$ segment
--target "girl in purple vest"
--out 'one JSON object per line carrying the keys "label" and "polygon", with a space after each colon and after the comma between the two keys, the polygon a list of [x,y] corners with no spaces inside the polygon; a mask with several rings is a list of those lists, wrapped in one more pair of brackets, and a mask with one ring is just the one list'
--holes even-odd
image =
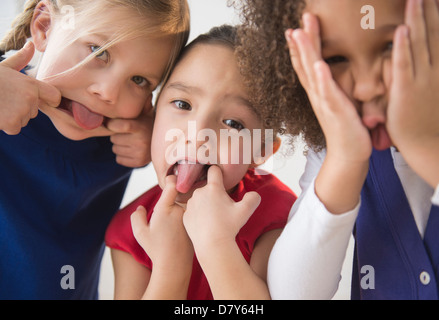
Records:
{"label": "girl in purple vest", "polygon": [[273,106],[269,112],[271,121],[284,123],[291,136],[303,136],[309,147],[305,172],[301,179],[302,193],[292,209],[289,222],[274,247],[269,261],[268,280],[272,299],[329,299],[337,292],[341,271],[351,232],[355,238],[354,262],[351,293],[353,299],[437,299],[439,284],[439,211],[438,203],[439,161],[439,4],[437,0],[354,1],[350,0],[296,0],[267,2],[263,0],[246,0],[242,11],[246,27],[242,33],[242,46],[239,52],[246,77],[253,91],[254,100]]}

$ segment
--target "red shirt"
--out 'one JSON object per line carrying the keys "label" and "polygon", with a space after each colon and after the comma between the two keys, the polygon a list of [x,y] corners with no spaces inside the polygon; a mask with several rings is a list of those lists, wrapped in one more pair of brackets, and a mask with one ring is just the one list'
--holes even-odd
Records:
{"label": "red shirt", "polygon": [[[251,255],[256,241],[262,234],[271,230],[283,228],[287,221],[290,210],[297,197],[291,190],[273,175],[255,175],[254,170],[249,170],[240,182],[234,192],[230,195],[233,200],[239,202],[248,191],[256,191],[261,197],[261,203],[247,222],[241,229],[236,238],[237,243],[246,261],[250,262]],[[128,252],[140,263],[152,270],[152,262],[146,253],[135,240],[132,230],[130,219],[131,214],[141,205],[146,208],[149,222],[154,208],[161,195],[162,190],[159,186],[155,186],[117,213],[114,217],[107,230],[105,239],[108,247]],[[188,300],[209,300],[213,298],[208,282],[195,256],[194,255],[192,274],[187,296]]]}

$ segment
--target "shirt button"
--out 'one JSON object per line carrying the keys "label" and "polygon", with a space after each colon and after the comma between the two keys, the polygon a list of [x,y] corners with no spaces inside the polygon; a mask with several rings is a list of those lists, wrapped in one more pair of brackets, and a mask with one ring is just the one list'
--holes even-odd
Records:
{"label": "shirt button", "polygon": [[428,285],[430,282],[430,276],[428,272],[424,271],[420,273],[420,280],[423,285]]}

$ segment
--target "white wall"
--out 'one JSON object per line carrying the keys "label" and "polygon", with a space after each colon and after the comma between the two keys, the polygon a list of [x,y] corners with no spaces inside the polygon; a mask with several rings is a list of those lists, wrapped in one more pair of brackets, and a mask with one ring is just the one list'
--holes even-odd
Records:
{"label": "white wall", "polygon": [[[190,39],[195,38],[198,34],[206,32],[212,27],[226,23],[235,24],[239,23],[239,20],[235,13],[233,8],[227,7],[227,0],[188,0],[191,8],[191,32]],[[285,143],[280,151],[275,155],[271,171],[281,180],[299,195],[300,191],[298,183],[300,177],[304,169],[305,161],[302,144],[297,145],[295,153],[291,156],[287,156],[288,148]],[[127,204],[144,192],[156,184],[157,180],[152,165],[148,167],[136,170],[130,180],[126,194],[123,200],[123,206]],[[100,295],[101,299],[112,299],[114,286],[112,267],[111,261],[108,250],[106,250],[101,268]],[[0,0],[0,34],[3,35],[9,26],[12,19],[17,9],[22,7],[21,1],[13,0]],[[349,251],[339,292],[335,298],[342,299],[349,298],[350,268],[352,257]]]}

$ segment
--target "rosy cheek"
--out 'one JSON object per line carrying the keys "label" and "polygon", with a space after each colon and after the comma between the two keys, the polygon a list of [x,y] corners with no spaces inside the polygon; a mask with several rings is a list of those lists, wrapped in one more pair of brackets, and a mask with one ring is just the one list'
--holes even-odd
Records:
{"label": "rosy cheek", "polygon": [[249,167],[249,165],[232,165],[228,164],[226,165],[222,165],[221,167],[223,172],[224,182],[224,186],[226,190],[230,190],[235,187],[244,176],[246,173]]}

